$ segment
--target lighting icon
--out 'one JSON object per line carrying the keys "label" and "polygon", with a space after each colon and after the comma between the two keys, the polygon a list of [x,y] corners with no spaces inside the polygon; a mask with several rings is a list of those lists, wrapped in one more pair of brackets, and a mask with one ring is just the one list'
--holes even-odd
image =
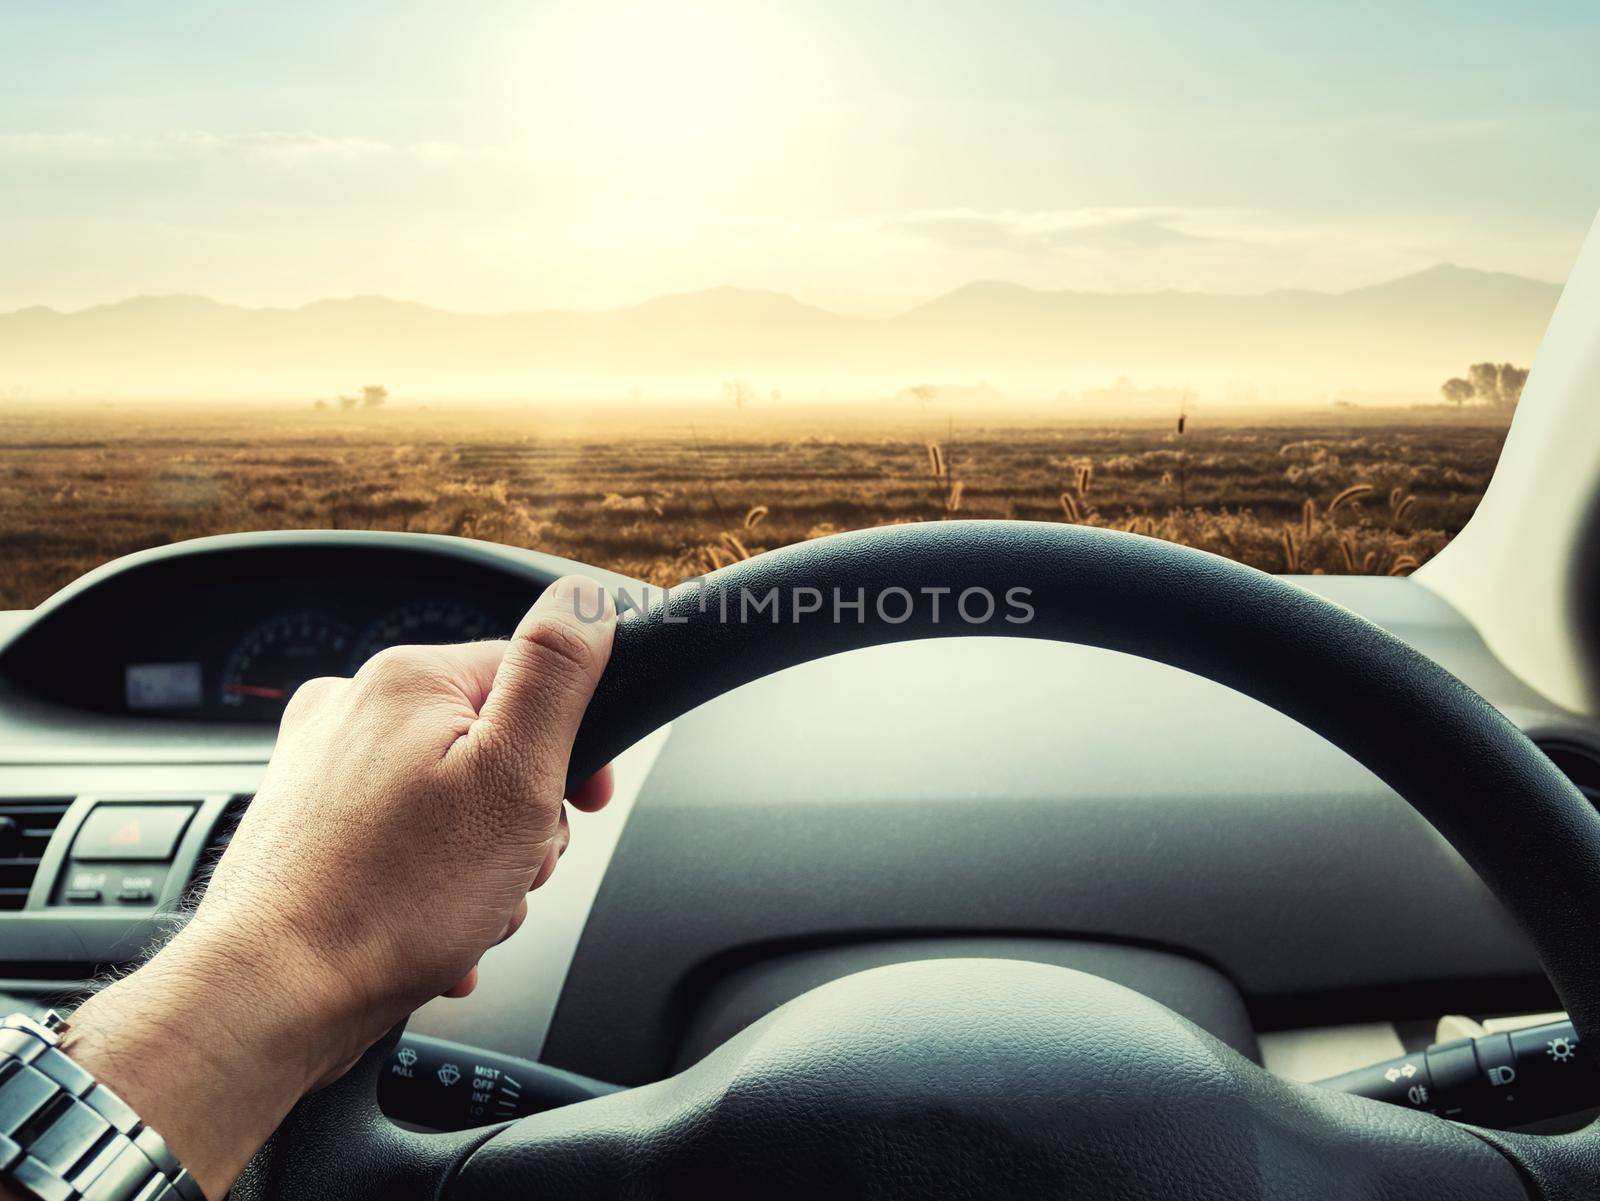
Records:
{"label": "lighting icon", "polygon": [[1575,1058],[1577,1041],[1563,1036],[1547,1041],[1547,1054],[1556,1062],[1566,1062]]}

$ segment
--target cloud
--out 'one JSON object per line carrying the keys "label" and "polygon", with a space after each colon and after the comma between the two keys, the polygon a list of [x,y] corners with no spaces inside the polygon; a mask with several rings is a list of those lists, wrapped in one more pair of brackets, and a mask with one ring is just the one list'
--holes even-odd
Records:
{"label": "cloud", "polygon": [[1181,209],[1093,209],[1030,213],[957,211],[903,215],[883,222],[886,232],[906,234],[948,250],[1010,253],[1029,256],[1073,249],[1116,251],[1156,250],[1210,243],[1218,239],[1177,227],[1187,215]]}

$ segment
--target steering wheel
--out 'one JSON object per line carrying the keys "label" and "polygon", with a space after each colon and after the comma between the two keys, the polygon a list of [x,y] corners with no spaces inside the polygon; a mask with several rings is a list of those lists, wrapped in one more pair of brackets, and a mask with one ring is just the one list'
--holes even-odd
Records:
{"label": "steering wheel", "polygon": [[[1158,1003],[1112,983],[1060,967],[996,960],[941,960],[880,968],[828,984],[781,1007],[675,1078],[493,1127],[439,1136],[401,1131],[376,1110],[375,1087],[384,1048],[296,1109],[235,1189],[238,1197],[451,1197],[463,1201],[748,1196],[1195,1198],[1590,1198],[1600,1193],[1600,1124],[1560,1137],[1496,1132],[1276,1078]],[[1445,670],[1367,621],[1294,585],[1206,553],[1120,532],[1038,522],[939,522],[838,535],[747,559],[622,616],[610,665],[573,751],[572,778],[582,778],[641,736],[700,703],[781,668],[863,646],[925,637],[1004,634],[1087,643],[1165,662],[1256,697],[1327,738],[1392,786],[1460,852],[1523,927],[1587,1047],[1600,1046],[1600,814],[1505,717]],[[777,589],[781,613],[737,620],[742,597],[764,598]],[[796,616],[793,589],[819,589],[821,608]],[[1034,612],[1026,623],[1001,598],[1016,588]],[[900,594],[881,606],[874,599],[896,589],[920,600],[903,621]],[[978,592],[958,614],[954,602],[972,588],[1000,601],[987,615]]]}

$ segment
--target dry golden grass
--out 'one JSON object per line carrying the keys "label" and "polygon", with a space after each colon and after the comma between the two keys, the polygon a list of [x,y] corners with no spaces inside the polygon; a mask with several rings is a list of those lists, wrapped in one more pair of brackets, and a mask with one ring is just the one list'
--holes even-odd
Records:
{"label": "dry golden grass", "polygon": [[763,550],[843,529],[957,517],[1069,521],[1126,529],[1207,549],[1270,571],[1405,573],[1438,551],[1469,517],[1488,481],[1505,434],[1505,424],[1407,414],[1190,421],[1181,437],[1170,423],[1064,425],[1029,416],[969,418],[818,410],[771,416],[687,411],[590,415],[535,409],[396,411],[351,415],[268,409],[25,408],[0,410],[0,608],[28,607],[99,563],[137,549],[223,531],[289,528],[358,528],[439,532],[534,547],[665,584]]}

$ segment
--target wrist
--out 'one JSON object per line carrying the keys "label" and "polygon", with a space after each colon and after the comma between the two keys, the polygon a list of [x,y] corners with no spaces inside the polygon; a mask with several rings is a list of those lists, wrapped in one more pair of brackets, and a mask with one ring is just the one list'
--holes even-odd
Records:
{"label": "wrist", "polygon": [[221,1198],[245,1164],[298,1100],[350,1058],[339,1040],[347,1014],[339,1012],[334,992],[320,988],[318,975],[280,953],[270,963],[210,937],[202,926],[188,928],[143,967],[87,1000],[72,1018],[61,1048],[128,1103],[165,1141],[211,1199]]}

